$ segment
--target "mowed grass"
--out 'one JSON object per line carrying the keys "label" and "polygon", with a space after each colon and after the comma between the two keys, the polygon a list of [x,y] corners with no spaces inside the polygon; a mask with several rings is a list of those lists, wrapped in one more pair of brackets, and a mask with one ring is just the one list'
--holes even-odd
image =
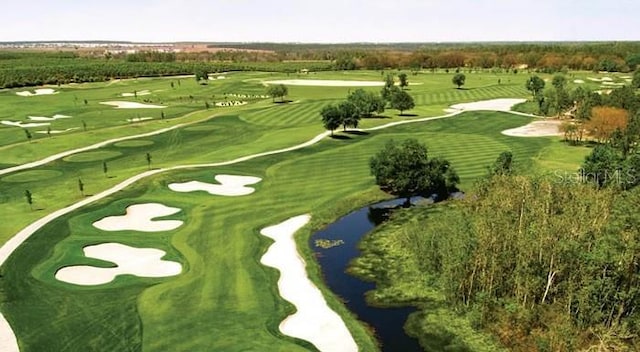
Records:
{"label": "mowed grass", "polygon": [[[278,272],[258,263],[270,242],[259,234],[260,229],[283,221],[292,216],[311,212],[314,224],[302,230],[298,236],[311,278],[316,282],[322,281],[310,249],[303,245],[313,228],[334,218],[330,210],[349,199],[348,209],[361,206],[372,199],[356,196],[370,193],[376,189],[368,168],[369,157],[391,139],[416,138],[427,144],[431,155],[449,158],[460,174],[465,188],[484,175],[486,166],[503,150],[512,150],[523,169],[533,167],[535,157],[555,140],[547,138],[518,138],[501,135],[499,131],[526,124],[530,118],[503,113],[466,113],[452,118],[399,126],[343,139],[327,138],[318,144],[304,149],[224,167],[176,171],[144,180],[111,197],[55,220],[35,234],[9,258],[2,269],[1,289],[3,293],[2,310],[17,334],[23,351],[247,351],[302,351],[311,348],[307,343],[280,335],[278,326],[282,319],[293,311],[293,307],[279,297],[277,289]],[[143,279],[129,276],[119,277],[111,284],[88,288],[65,284],[54,280],[55,271],[63,266],[81,264],[106,264],[82,258],[82,246],[111,241],[141,247],[159,248],[168,252],[167,258],[183,263],[184,273],[173,278]],[[105,216],[122,214],[128,204],[155,202],[181,208],[183,212],[166,218],[185,220],[185,225],[174,231],[158,233],[118,232],[102,232],[92,227],[92,222]],[[195,180],[212,183],[214,175],[222,173],[263,177],[252,195],[241,197],[212,196],[203,192],[186,194],[171,192],[167,183]],[[321,286],[330,305],[343,316],[363,351],[376,351],[375,343],[364,327],[355,320],[338,299]]]}

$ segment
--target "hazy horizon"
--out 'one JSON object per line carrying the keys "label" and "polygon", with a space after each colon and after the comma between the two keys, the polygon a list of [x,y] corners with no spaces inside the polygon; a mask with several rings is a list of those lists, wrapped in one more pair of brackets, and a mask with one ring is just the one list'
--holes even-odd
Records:
{"label": "hazy horizon", "polygon": [[479,0],[436,0],[432,1],[402,0],[392,3],[380,0],[356,0],[346,1],[328,0],[310,5],[292,0],[278,0],[269,3],[252,0],[221,1],[189,0],[179,1],[171,0],[140,0],[136,2],[117,0],[90,4],[79,0],[68,0],[63,3],[46,0],[35,0],[28,2],[10,2],[3,5],[3,29],[0,33],[0,42],[51,41],[92,41],[152,43],[195,42],[240,43],[297,43],[320,44],[365,43],[449,43],[482,42],[568,42],[635,41],[640,40],[633,15],[640,13],[640,2],[629,0],[607,1],[603,0],[567,1],[541,0],[537,1]]}

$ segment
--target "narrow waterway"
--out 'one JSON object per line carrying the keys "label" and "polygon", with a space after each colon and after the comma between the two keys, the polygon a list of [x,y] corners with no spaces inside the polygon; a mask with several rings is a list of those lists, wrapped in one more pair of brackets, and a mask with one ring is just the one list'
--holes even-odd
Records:
{"label": "narrow waterway", "polygon": [[[310,245],[317,254],[317,259],[322,269],[326,284],[333,292],[344,300],[346,305],[360,320],[365,322],[373,328],[384,352],[418,352],[422,350],[417,340],[406,335],[403,328],[409,314],[415,311],[414,307],[398,308],[378,308],[367,305],[364,294],[368,291],[375,289],[375,284],[363,281],[346,273],[348,263],[353,259],[359,256],[360,252],[357,247],[362,237],[374,229],[377,221],[376,216],[370,212],[370,208],[384,208],[402,204],[405,199],[397,199],[365,207],[351,213],[341,218],[324,229],[313,234],[310,239]],[[315,239],[338,240],[344,240],[343,244],[327,249],[320,248],[315,246]]]}

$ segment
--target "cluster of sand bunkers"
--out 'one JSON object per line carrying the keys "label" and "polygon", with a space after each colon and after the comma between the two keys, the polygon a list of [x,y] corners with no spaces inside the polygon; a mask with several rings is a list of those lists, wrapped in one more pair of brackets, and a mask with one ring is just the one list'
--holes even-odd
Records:
{"label": "cluster of sand bunkers", "polygon": [[271,96],[267,95],[257,95],[245,94],[241,94],[227,93],[226,96],[242,98],[247,98],[262,99],[271,98]]}
{"label": "cluster of sand bunkers", "polygon": [[[321,351],[358,351],[358,347],[341,317],[328,306],[321,292],[307,276],[305,263],[298,253],[293,235],[310,221],[310,215],[302,215],[263,229],[260,233],[274,241],[260,260],[262,264],[280,270],[280,278],[277,284],[280,295],[296,307],[296,311],[281,322],[279,329],[283,334],[305,340],[311,343]],[[111,267],[98,267],[87,265],[69,265],[59,268],[54,277],[61,282],[83,286],[94,286],[108,284],[121,275],[129,275],[148,278],[159,278],[179,275],[182,271],[182,265],[177,262],[161,259],[166,255],[165,251],[154,248],[138,248],[118,243],[111,242],[84,246],[83,251],[85,257],[97,259],[113,263]],[[165,219],[181,212],[181,209],[157,203],[133,204],[126,208],[126,215],[114,215],[105,217],[93,223],[93,227],[101,231],[126,231],[152,233],[175,230],[184,224],[181,220]],[[192,181],[181,183],[172,183],[167,187],[176,192],[206,192],[211,195],[231,197],[246,196],[255,192],[255,188],[249,187],[262,181],[260,177],[231,175],[216,175],[217,184],[198,181]]]}
{"label": "cluster of sand bunkers", "polygon": [[16,92],[17,95],[27,97],[33,96],[48,95],[52,95],[60,93],[54,89],[46,88],[42,88],[44,89],[35,89],[33,92],[29,91],[24,91]]}

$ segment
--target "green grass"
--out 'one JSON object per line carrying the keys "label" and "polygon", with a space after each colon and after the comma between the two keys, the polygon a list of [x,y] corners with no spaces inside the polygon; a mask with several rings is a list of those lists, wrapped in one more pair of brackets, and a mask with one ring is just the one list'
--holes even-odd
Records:
{"label": "green grass", "polygon": [[[343,138],[328,138],[316,145],[288,153],[266,157],[224,167],[176,171],[145,179],[110,197],[59,218],[38,231],[10,257],[1,270],[2,311],[15,329],[23,351],[99,350],[110,351],[240,351],[244,350],[287,351],[307,350],[309,344],[279,334],[278,323],[294,309],[277,294],[277,272],[258,263],[270,243],[258,230],[296,215],[312,213],[312,224],[298,233],[300,249],[308,264],[309,276],[318,284],[323,280],[306,241],[311,231],[355,208],[385,196],[375,187],[368,168],[368,159],[390,139],[416,138],[428,145],[430,155],[448,158],[461,176],[463,189],[471,186],[500,152],[511,149],[523,173],[541,169],[574,171],[578,152],[552,138],[518,138],[501,135],[500,131],[524,125],[532,119],[505,113],[477,112],[434,121],[402,125],[361,135],[338,133]],[[0,163],[4,166],[34,160],[53,153],[115,137],[145,132],[187,121],[198,123],[162,134],[119,143],[0,178],[0,242],[4,242],[28,224],[49,213],[83,199],[76,182],[81,177],[87,194],[97,193],[147,169],[146,152],[153,156],[152,168],[188,164],[221,162],[250,154],[288,147],[308,140],[321,132],[318,113],[324,104],[345,98],[349,88],[290,87],[291,104],[272,104],[269,98],[241,108],[195,112],[186,118],[179,115],[201,108],[179,97],[190,94],[200,97],[230,93],[263,94],[262,80],[286,79],[288,75],[264,73],[235,73],[222,83],[217,81],[205,88],[183,78],[179,92],[158,92],[156,98],[172,105],[167,120],[130,124],[121,121],[132,113],[106,109],[94,103],[125,91],[168,89],[171,79],[142,79],[110,84],[101,83],[66,86],[58,97],[77,95],[82,103],[75,107],[72,100],[49,100],[33,97],[29,108],[11,92],[0,92],[1,116],[12,109],[24,115],[27,110],[37,106],[39,115],[50,116],[59,113],[83,117],[92,129],[49,138],[40,136],[31,144],[14,137],[24,133],[15,128],[0,127]],[[168,251],[167,259],[182,262],[185,273],[173,278],[147,279],[124,276],[105,286],[82,287],[60,283],[52,276],[61,266],[78,264],[109,265],[82,257],[82,246],[110,241]],[[409,79],[422,85],[411,86],[410,94],[417,96],[416,114],[423,116],[441,115],[444,106],[463,101],[527,95],[522,87],[527,75],[468,74],[468,90],[453,89],[449,74],[424,73]],[[121,214],[129,203],[158,202],[184,210],[168,218],[184,220],[185,225],[174,231],[147,234],[128,231],[109,233],[92,228],[91,223],[103,216]],[[168,191],[167,183],[194,180],[212,183],[214,175],[222,173],[258,176],[264,178],[251,196],[227,198],[200,193],[185,194]],[[320,285],[330,305],[342,315],[364,352],[377,350],[371,335],[326,288]],[[379,79],[380,72],[332,72],[309,75],[313,79]],[[362,120],[363,128],[405,119],[388,110],[384,117]],[[24,198],[25,188],[33,192],[36,211],[31,211]],[[107,176],[102,173],[102,161],[109,163]],[[81,101],[90,97],[87,108]]]}

